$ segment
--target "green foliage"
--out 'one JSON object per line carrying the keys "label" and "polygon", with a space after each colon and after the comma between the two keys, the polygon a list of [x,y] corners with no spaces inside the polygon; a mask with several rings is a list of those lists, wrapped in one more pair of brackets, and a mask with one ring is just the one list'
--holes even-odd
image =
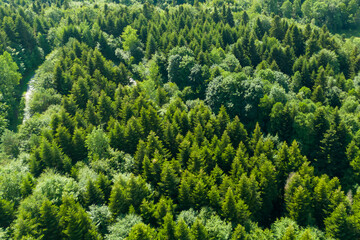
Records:
{"label": "green foliage", "polygon": [[139,239],[149,240],[154,239],[156,235],[155,230],[150,227],[149,225],[145,225],[144,223],[137,223],[132,227],[128,237],[127,239],[132,240],[141,240]]}
{"label": "green foliage", "polygon": [[14,89],[17,84],[19,84],[21,77],[20,73],[18,73],[18,67],[11,56],[8,52],[3,52],[3,53],[0,57],[0,80],[1,78],[0,87],[0,93],[2,100],[8,101],[10,97],[12,97]]}
{"label": "green foliage", "polygon": [[40,180],[33,191],[33,195],[39,197],[45,197],[52,201],[53,203],[57,204],[61,203],[63,196],[72,195],[70,196],[77,197],[79,189],[78,190],[78,185],[74,179],[70,178],[57,174],[53,174],[52,170],[41,175],[39,180]]}
{"label": "green foliage", "polygon": [[19,136],[15,133],[9,130],[5,130],[1,138],[1,148],[2,152],[11,157],[15,158],[19,155],[20,151],[20,141]]}
{"label": "green foliage", "polygon": [[60,214],[60,225],[63,229],[62,233],[65,238],[72,239],[99,239],[99,234],[96,232],[95,227],[91,222],[89,216],[81,206],[79,203],[75,203],[73,198],[66,197],[63,199],[63,203],[60,207],[59,216]]}
{"label": "green foliage", "polygon": [[98,128],[99,129],[93,129],[93,131],[86,138],[85,144],[88,150],[89,156],[89,157],[94,159],[108,157],[109,151],[109,139],[105,133],[102,129]]}
{"label": "green foliage", "polygon": [[109,227],[109,234],[106,235],[105,239],[120,239],[126,239],[134,226],[137,224],[141,223],[142,219],[138,216],[133,214],[129,214],[122,217],[117,218],[117,220],[114,224]]}
{"label": "green foliage", "polygon": [[[9,239],[330,239],[359,239],[359,194],[357,190],[360,177],[359,130],[359,64],[360,44],[356,38],[349,38],[346,31],[359,25],[358,1],[301,1],[225,2],[219,1],[154,1],[148,3],[116,0],[79,2],[67,0],[31,1],[16,1],[0,3],[0,166],[0,236]],[[22,101],[21,96],[29,80],[31,86]]]}
{"label": "green foliage", "polygon": [[0,199],[0,211],[1,213],[0,224],[2,228],[7,228],[13,220],[14,218],[14,207],[12,203],[3,199]]}

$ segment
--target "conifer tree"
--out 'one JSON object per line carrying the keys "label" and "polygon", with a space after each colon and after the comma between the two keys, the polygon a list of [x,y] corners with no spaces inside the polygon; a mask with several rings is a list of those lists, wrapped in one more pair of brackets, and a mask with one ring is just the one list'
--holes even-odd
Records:
{"label": "conifer tree", "polygon": [[207,189],[205,183],[200,179],[195,185],[195,186],[192,193],[192,197],[194,204],[195,202],[195,207],[196,209],[200,209],[201,207],[206,206],[208,201],[207,198],[207,194],[206,196]]}
{"label": "conifer tree", "polygon": [[299,225],[303,225],[304,226],[311,223],[312,221],[312,211],[311,206],[309,191],[301,186],[300,186],[296,188],[291,196],[286,195],[285,197],[286,207],[290,218],[291,218],[296,221]]}
{"label": "conifer tree", "polygon": [[40,208],[40,214],[39,223],[41,231],[42,239],[50,240],[55,239],[53,240],[58,239],[61,234],[61,229],[59,225],[58,208],[54,205],[48,200],[45,200],[42,204]]}
{"label": "conifer tree", "polygon": [[280,17],[276,15],[273,20],[271,25],[272,25],[270,29],[270,36],[277,38],[278,40],[282,40],[283,39],[285,34],[283,26],[283,23]]}
{"label": "conifer tree", "polygon": [[177,239],[190,240],[191,238],[190,231],[184,220],[181,218],[178,222],[176,226],[175,227],[175,235]]}
{"label": "conifer tree", "polygon": [[6,200],[1,198],[0,201],[0,222],[0,226],[3,228],[7,228],[11,223],[15,216],[14,215],[14,204]]}
{"label": "conifer tree", "polygon": [[75,203],[74,198],[64,197],[63,199],[63,203],[60,207],[59,215],[60,217],[60,225],[63,230],[62,233],[65,238],[73,240],[78,239],[99,239],[99,234],[96,232],[94,224],[93,226],[88,215],[85,211],[80,205],[79,203]]}
{"label": "conifer tree", "polygon": [[176,239],[175,234],[175,223],[173,219],[173,217],[171,213],[167,213],[164,218],[164,224],[163,222],[162,227],[159,231],[159,238],[161,239],[174,240]]}
{"label": "conifer tree", "polygon": [[341,202],[340,204],[335,210],[329,217],[325,219],[325,223],[326,233],[328,237],[330,237],[338,239],[345,239],[343,240],[349,239],[349,240],[354,238],[354,233],[349,221],[349,220],[345,205]]}
{"label": "conifer tree", "polygon": [[197,218],[193,224],[191,228],[191,239],[196,240],[204,240],[208,239],[208,235],[207,231],[204,226],[198,218]]}
{"label": "conifer tree", "polygon": [[238,214],[237,210],[236,201],[233,192],[231,188],[228,188],[224,200],[222,204],[222,210],[223,216],[231,221],[237,221]]}
{"label": "conifer tree", "polygon": [[145,53],[145,57],[149,59],[150,59],[153,54],[155,53],[156,49],[156,43],[154,38],[151,33],[150,35],[149,33],[147,40]]}
{"label": "conifer tree", "polygon": [[116,217],[120,214],[125,213],[128,211],[129,205],[128,197],[122,187],[118,185],[114,185],[112,188],[111,193],[109,200],[109,208],[112,213],[114,217]]}
{"label": "conifer tree", "polygon": [[84,195],[84,201],[86,206],[89,206],[94,204],[97,205],[104,203],[104,195],[101,189],[97,186],[95,184],[92,180],[88,180],[86,187],[86,189]]}
{"label": "conifer tree", "polygon": [[245,240],[246,238],[246,233],[245,229],[242,225],[238,224],[236,228],[235,228],[233,233],[232,236],[231,240]]}
{"label": "conifer tree", "polygon": [[100,117],[102,123],[106,123],[109,121],[110,117],[112,114],[113,113],[112,102],[109,96],[108,97],[104,91],[101,91],[101,92],[98,103],[97,110],[98,113]]}
{"label": "conifer tree", "polygon": [[209,192],[208,193],[209,204],[215,211],[219,211],[221,206],[221,200],[219,192],[216,186],[212,186]]}
{"label": "conifer tree", "polygon": [[162,167],[161,177],[161,181],[159,184],[161,191],[165,194],[163,195],[168,196],[173,199],[174,198],[177,196],[179,179],[178,178],[174,169],[173,165],[169,164],[170,163],[165,163]]}

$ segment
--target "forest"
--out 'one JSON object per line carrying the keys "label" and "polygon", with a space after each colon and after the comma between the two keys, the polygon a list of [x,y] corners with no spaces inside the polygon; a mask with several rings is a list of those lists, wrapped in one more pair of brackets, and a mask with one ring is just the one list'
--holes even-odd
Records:
{"label": "forest", "polygon": [[203,240],[207,239],[226,240],[347,240],[360,238],[360,0],[171,0],[0,0],[0,239],[28,240],[32,239],[107,240]]}

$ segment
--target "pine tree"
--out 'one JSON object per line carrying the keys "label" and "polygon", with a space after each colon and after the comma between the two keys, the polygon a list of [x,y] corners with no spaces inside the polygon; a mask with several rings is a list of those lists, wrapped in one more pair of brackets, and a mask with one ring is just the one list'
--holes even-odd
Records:
{"label": "pine tree", "polygon": [[250,146],[250,150],[253,152],[255,152],[256,147],[259,141],[262,141],[263,135],[261,131],[259,123],[256,123],[256,125],[251,137],[249,144]]}
{"label": "pine tree", "polygon": [[178,222],[176,226],[175,227],[175,235],[177,239],[188,240],[190,240],[190,231],[184,220],[181,218]]}
{"label": "pine tree", "polygon": [[311,36],[307,42],[305,51],[305,55],[309,58],[314,54],[318,52],[321,48],[319,44],[318,37],[318,36],[314,31],[311,35]]}
{"label": "pine tree", "polygon": [[201,153],[197,144],[194,144],[191,149],[190,152],[191,152],[190,155],[188,164],[188,168],[187,169],[191,172],[196,173],[200,171],[204,167],[204,163],[202,157],[201,158]]}
{"label": "pine tree", "polygon": [[231,240],[245,240],[246,238],[246,234],[245,227],[241,226],[243,225],[238,224],[236,228],[235,228],[233,233],[232,236]]}
{"label": "pine tree", "polygon": [[181,182],[179,188],[179,196],[178,194],[179,200],[179,207],[182,209],[189,209],[193,204],[193,200],[191,194],[191,187],[186,177],[182,177]]}
{"label": "pine tree", "polygon": [[255,44],[255,38],[254,34],[252,34],[249,41],[248,52],[251,62],[252,66],[256,67],[261,61],[260,55],[259,55],[257,47]]}
{"label": "pine tree", "polygon": [[222,204],[222,212],[223,216],[233,222],[236,222],[237,220],[238,214],[237,210],[236,201],[233,192],[231,188],[228,188],[227,192],[226,193],[225,198]]}
{"label": "pine tree", "polygon": [[290,218],[294,220],[300,225],[304,226],[310,223],[311,223],[312,214],[312,210],[310,204],[311,204],[310,200],[310,196],[308,190],[303,188],[302,186],[298,186],[294,191],[292,195],[287,195],[285,196],[286,208],[288,212]]}
{"label": "pine tree", "polygon": [[255,218],[261,219],[262,216],[258,216],[262,203],[260,196],[259,187],[254,175],[253,174],[249,177],[247,177],[245,173],[240,177],[239,182],[236,186],[236,192],[237,196],[239,196],[254,214],[253,214]]}
{"label": "pine tree", "polygon": [[315,78],[315,83],[314,87],[321,86],[323,88],[325,88],[327,85],[327,80],[325,75],[325,71],[323,67],[321,65],[319,69],[318,68],[318,73],[316,79]]}
{"label": "pine tree", "polygon": [[22,16],[18,15],[17,14],[15,21],[15,34],[18,43],[23,45],[24,47],[30,51],[34,49],[36,46],[36,41],[33,34],[31,32],[31,28],[23,18]]}
{"label": "pine tree", "polygon": [[175,237],[175,222],[173,221],[173,217],[171,213],[167,213],[164,218],[164,224],[163,222],[162,227],[159,231],[159,238],[162,239],[170,240],[174,240],[178,239]]}
{"label": "pine tree", "polygon": [[247,25],[247,24],[249,21],[249,17],[246,11],[243,11],[241,17],[241,24],[243,25]]}
{"label": "pine tree", "polygon": [[240,142],[247,143],[248,141],[248,135],[246,130],[244,126],[240,121],[238,117],[236,116],[233,121],[228,124],[226,128],[227,133],[229,136],[231,140],[232,144],[234,148],[238,148]]}
{"label": "pine tree", "polygon": [[346,240],[349,239],[354,239],[353,230],[350,225],[346,208],[343,203],[340,203],[340,204],[335,210],[329,217],[325,219],[325,223],[326,235],[329,237],[337,239],[342,239]]}
{"label": "pine tree", "polygon": [[124,128],[117,120],[109,132],[110,144],[110,145],[112,148],[124,151],[126,150],[124,144],[125,146],[125,133]]}
{"label": "pine tree", "polygon": [[164,197],[161,197],[159,201],[155,206],[154,212],[153,215],[156,218],[159,225],[163,223],[163,219],[166,217],[167,213],[172,213],[174,209],[173,208],[173,201]]}
{"label": "pine tree", "polygon": [[[155,211],[154,207],[154,203],[152,202],[150,202],[145,199],[141,202],[140,209],[141,216],[143,219],[144,223],[148,223],[147,224],[156,222],[157,221],[154,216],[154,211]],[[172,220],[172,215],[171,218]],[[164,221],[165,223],[165,220]]]}
{"label": "pine tree", "polygon": [[312,78],[311,77],[310,68],[309,70],[309,65],[308,63],[304,63],[301,69],[301,73],[300,71],[302,77],[303,83],[304,86],[310,88],[310,89],[313,88],[314,84],[314,82]]}
{"label": "pine tree", "polygon": [[329,124],[327,118],[326,120],[326,116],[325,109],[321,107],[322,108],[317,108],[314,114],[314,123],[313,121],[314,127],[314,143],[313,141],[314,146],[313,150],[314,154],[312,156],[313,158],[320,153],[320,147],[321,141],[324,137],[325,132],[326,132],[329,127]]}
{"label": "pine tree", "polygon": [[102,173],[101,172],[98,176],[98,177],[95,184],[100,189],[104,196],[104,199],[106,203],[110,200],[109,199],[111,193],[111,189],[112,181],[108,179],[108,177]]}
{"label": "pine tree", "polygon": [[34,187],[35,181],[35,180],[31,173],[29,173],[22,179],[21,188],[21,194],[23,198],[25,198],[31,194]]}
{"label": "pine tree", "polygon": [[226,148],[224,149],[223,149],[220,160],[218,163],[219,167],[221,167],[222,170],[227,173],[231,170],[232,163],[234,158],[235,158],[236,152],[234,148],[233,148],[231,144],[228,144]]}
{"label": "pine tree", "polygon": [[126,146],[125,148],[127,153],[133,154],[136,152],[139,141],[143,135],[143,129],[141,125],[138,120],[134,118],[130,118],[130,119],[127,123],[126,127],[125,128],[125,134]]}
{"label": "pine tree", "polygon": [[283,28],[283,23],[280,17],[279,16],[275,16],[272,22],[270,30],[270,36],[274,37],[281,41],[284,38],[285,32]]}
{"label": "pine tree", "polygon": [[192,197],[193,201],[195,204],[195,208],[197,209],[201,209],[201,207],[206,206],[208,201],[207,200],[207,194],[206,196],[207,189],[205,183],[200,179],[195,185],[194,189],[192,193]]}
{"label": "pine tree", "polygon": [[162,132],[161,130],[160,119],[157,113],[153,107],[152,106],[148,106],[150,107],[146,110],[143,108],[140,112],[141,124],[144,130],[144,134],[147,135],[152,131],[158,136],[161,136]]}
{"label": "pine tree", "polygon": [[49,142],[47,139],[43,138],[40,147],[40,154],[41,162],[43,162],[45,166],[50,167],[55,167],[56,165],[56,164],[53,153],[51,144]]}
{"label": "pine tree", "polygon": [[42,161],[40,153],[40,148],[36,148],[32,153],[30,157],[30,162],[29,167],[32,174],[36,177],[38,177],[44,169],[45,167],[45,163]]}
{"label": "pine tree", "polygon": [[66,92],[66,85],[63,71],[60,65],[56,65],[56,66],[54,70],[54,77],[55,89],[61,94],[65,94]]}
{"label": "pine tree", "polygon": [[289,148],[286,142],[284,142],[281,146],[276,155],[275,162],[276,167],[278,171],[280,185],[283,185],[288,175],[291,171],[289,164],[290,155],[289,150]]}
{"label": "pine tree", "polygon": [[177,137],[179,133],[179,129],[176,123],[170,124],[172,123],[167,122],[162,124],[163,128],[163,132],[162,134],[165,147],[169,150],[172,156],[176,156],[177,151],[178,153],[179,145],[177,139]]}
{"label": "pine tree", "polygon": [[73,161],[75,162],[83,160],[87,157],[88,154],[87,149],[85,145],[85,132],[84,130],[80,128],[76,128],[72,137],[71,143],[72,147],[73,150],[70,153],[70,155]]}
{"label": "pine tree", "polygon": [[97,107],[97,111],[100,117],[102,123],[106,123],[109,121],[110,117],[112,114],[113,113],[112,102],[109,96],[108,97],[104,91],[101,91]]}
{"label": "pine tree", "polygon": [[171,164],[167,163],[165,163],[162,167],[161,177],[161,181],[159,184],[161,191],[165,194],[163,195],[168,196],[173,199],[177,196],[178,190],[178,186],[179,180],[177,176],[173,166]]}
{"label": "pine tree", "polygon": [[258,39],[262,39],[263,36],[265,31],[263,25],[263,24],[259,17],[256,20],[255,24],[253,28],[256,35]]}
{"label": "pine tree", "polygon": [[230,121],[230,118],[227,112],[226,113],[226,108],[223,106],[221,106],[219,112],[217,116],[217,120],[219,125],[219,133],[222,134],[226,128],[226,127]]}
{"label": "pine tree", "polygon": [[154,38],[151,33],[150,35],[149,33],[147,40],[145,53],[145,57],[149,59],[151,58],[151,56],[155,53],[157,46],[156,48],[156,43]]}
{"label": "pine tree", "polygon": [[219,192],[216,186],[212,186],[209,192],[208,193],[209,204],[215,211],[219,211],[221,207],[221,200]]}
{"label": "pine tree", "polygon": [[[318,169],[326,169],[328,174],[331,176],[336,176],[341,177],[345,174],[345,170],[349,168],[348,162],[345,161],[346,157],[345,151],[348,141],[348,135],[347,130],[343,122],[339,122],[336,126],[332,125],[326,132],[323,139],[320,146],[321,151],[318,160],[317,164]],[[335,116],[338,114],[336,111]]]}
{"label": "pine tree", "polygon": [[275,206],[275,202],[278,196],[279,192],[277,188],[278,183],[276,179],[275,166],[271,162],[267,160],[260,165],[259,172],[258,180],[259,184],[260,198],[262,199],[262,203],[261,207],[259,211],[261,216],[260,223],[266,224],[270,224],[273,220],[273,211]]}
{"label": "pine tree", "polygon": [[291,28],[291,41],[292,45],[291,45],[294,49],[295,54],[298,58],[301,54],[302,56],[305,52],[305,48],[304,37],[300,29],[295,25]]}
{"label": "pine tree", "polygon": [[179,149],[179,153],[177,155],[177,159],[181,164],[183,169],[186,169],[188,165],[188,162],[190,158],[191,150],[191,144],[188,140],[184,139],[180,144]]}
{"label": "pine tree", "polygon": [[14,204],[4,199],[0,198],[0,225],[2,228],[6,228],[10,226],[11,223],[15,217]]}
{"label": "pine tree", "polygon": [[40,208],[40,214],[39,223],[41,231],[42,239],[48,240],[57,239],[61,236],[61,229],[59,225],[58,208],[54,205],[48,200],[45,200],[42,204]]}
{"label": "pine tree", "polygon": [[89,206],[95,204],[95,205],[99,205],[104,203],[104,195],[101,189],[97,186],[95,184],[92,180],[88,180],[86,187],[86,189],[84,195],[84,201],[86,206]]}
{"label": "pine tree", "polygon": [[63,203],[60,207],[59,215],[60,217],[60,225],[63,231],[64,238],[72,240],[87,239],[99,239],[99,236],[95,229],[95,227],[92,223],[88,215],[85,211],[80,205],[79,203],[75,203],[74,198],[64,197],[63,199]]}
{"label": "pine tree", "polygon": [[197,218],[193,224],[191,228],[191,239],[194,240],[207,240],[208,238],[208,233],[204,226],[198,218]]}
{"label": "pine tree", "polygon": [[215,23],[218,23],[220,20],[219,12],[218,11],[216,5],[214,8],[214,12],[212,14],[212,18]]}
{"label": "pine tree", "polygon": [[150,191],[146,184],[145,180],[140,176],[135,177],[132,173],[131,175],[126,188],[126,196],[128,196],[130,202],[134,208],[138,208],[141,204],[144,198],[148,197],[150,193]]}
{"label": "pine tree", "polygon": [[316,210],[314,216],[317,223],[317,226],[323,227],[324,221],[324,220],[328,215],[330,209],[330,205],[331,203],[329,198],[330,193],[327,185],[330,183],[326,182],[324,177],[322,177],[317,184],[314,189],[314,207]]}
{"label": "pine tree", "polygon": [[325,99],[326,99],[325,96],[323,89],[320,85],[318,85],[313,92],[311,98],[314,102],[317,102],[324,103]]}
{"label": "pine tree", "polygon": [[95,108],[94,104],[89,100],[88,101],[86,107],[85,113],[85,117],[89,122],[91,124],[95,126],[97,126],[98,125],[100,120]]}
{"label": "pine tree", "polygon": [[65,127],[60,125],[57,129],[56,131],[56,135],[55,136],[57,140],[57,142],[64,152],[66,154],[70,155],[73,150],[73,148],[71,145],[71,136],[67,128]]}
{"label": "pine tree", "polygon": [[109,208],[115,218],[116,217],[119,215],[128,211],[129,205],[128,197],[124,194],[126,194],[124,190],[121,186],[117,185],[115,185],[112,187],[111,194],[109,200]]}

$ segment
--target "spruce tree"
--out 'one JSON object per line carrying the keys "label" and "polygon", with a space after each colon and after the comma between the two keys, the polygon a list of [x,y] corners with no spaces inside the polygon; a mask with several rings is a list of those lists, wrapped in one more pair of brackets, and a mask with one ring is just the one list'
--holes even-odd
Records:
{"label": "spruce tree", "polygon": [[86,206],[95,205],[99,205],[104,203],[104,195],[101,189],[97,186],[95,184],[92,180],[88,180],[87,184],[86,185],[86,189],[84,195],[84,201]]}
{"label": "spruce tree", "polygon": [[192,239],[191,238],[190,231],[184,220],[181,218],[178,222],[176,226],[175,227],[175,235],[177,239],[188,240]]}
{"label": "spruce tree", "polygon": [[225,198],[222,204],[222,212],[223,216],[233,222],[237,221],[238,214],[237,210],[236,201],[233,192],[231,188],[228,188],[227,192],[226,193]]}
{"label": "spruce tree", "polygon": [[160,239],[173,240],[177,239],[175,236],[175,223],[173,219],[173,217],[171,213],[167,213],[164,218],[164,224],[163,222],[162,227],[159,231],[159,235],[158,233]]}
{"label": "spruce tree", "polygon": [[127,212],[129,207],[129,203],[128,198],[126,195],[126,193],[122,187],[118,185],[114,185],[112,188],[111,193],[109,200],[109,209],[112,213],[113,216],[116,217],[121,214],[123,214]]}
{"label": "spruce tree", "polygon": [[14,204],[6,200],[1,198],[0,201],[0,225],[2,228],[6,228],[10,226],[11,223],[15,217],[14,212],[15,214],[14,208]]}
{"label": "spruce tree", "polygon": [[340,202],[340,204],[335,210],[329,217],[325,219],[325,223],[326,235],[333,238],[338,239],[342,239],[346,240],[349,239],[349,240],[354,238],[354,229],[352,229],[349,220],[346,208],[344,204]]}
{"label": "spruce tree", "polygon": [[191,239],[194,240],[206,240],[208,239],[208,235],[207,231],[204,226],[198,218],[197,218],[193,224],[191,228]]}
{"label": "spruce tree", "polygon": [[42,239],[48,240],[57,239],[61,236],[61,229],[59,225],[59,223],[58,208],[54,205],[48,200],[45,200],[42,204],[40,208],[40,214],[39,223],[41,231]]}

